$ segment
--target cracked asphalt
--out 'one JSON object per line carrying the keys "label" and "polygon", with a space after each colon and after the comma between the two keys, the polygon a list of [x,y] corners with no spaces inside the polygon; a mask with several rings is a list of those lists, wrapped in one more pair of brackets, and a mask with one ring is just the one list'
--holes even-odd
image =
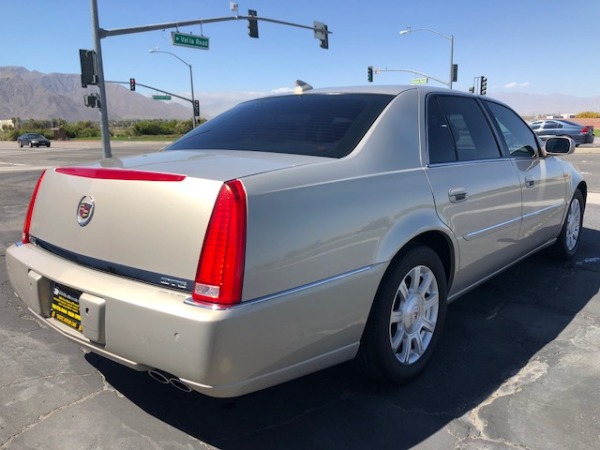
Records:
{"label": "cracked asphalt", "polygon": [[[5,264],[5,248],[18,239],[26,207],[41,166],[92,156],[86,148],[74,155],[73,145],[32,152],[13,160],[17,170],[0,170],[0,449],[335,449],[533,449],[598,449],[600,440],[600,194],[590,195],[579,254],[569,263],[557,263],[539,254],[504,272],[451,305],[443,340],[425,374],[406,386],[377,385],[364,380],[346,363],[270,389],[235,399],[214,399],[195,393],[187,394],[96,355],[86,354],[76,345],[34,320],[14,293],[8,281]],[[0,145],[0,166],[4,152],[13,151]],[[123,147],[115,152],[140,151]]]}

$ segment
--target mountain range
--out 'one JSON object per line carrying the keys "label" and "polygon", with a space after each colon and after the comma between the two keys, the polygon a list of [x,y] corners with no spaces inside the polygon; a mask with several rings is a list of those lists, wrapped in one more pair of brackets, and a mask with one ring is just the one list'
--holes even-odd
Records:
{"label": "mountain range", "polygon": [[[61,118],[70,122],[81,121],[100,121],[99,109],[84,106],[84,95],[97,92],[96,88],[82,88],[80,74],[60,74],[56,73],[46,74],[20,67],[0,67],[0,119],[9,119],[16,117],[23,119],[46,119]],[[168,103],[156,100],[135,92],[119,84],[106,83],[106,92],[110,120],[149,119],[191,119],[191,105],[187,108],[177,103]]]}
{"label": "mountain range", "polygon": [[[46,74],[20,67],[0,67],[0,121],[17,117],[24,119],[46,119],[61,118],[70,122],[84,120],[99,121],[99,113],[97,109],[85,107],[83,99],[83,95],[98,91],[94,88],[81,88],[80,74]],[[110,120],[161,119],[189,119],[192,107],[175,102],[167,102],[154,100],[140,93],[133,92],[121,84],[107,83],[106,88]],[[562,114],[575,114],[586,111],[600,112],[600,97],[578,97],[561,94],[551,94],[545,95],[506,91],[504,92],[491,92],[490,96],[506,103],[524,117],[529,117]],[[202,118],[208,118],[218,114],[242,101],[270,94],[267,92],[200,93]]]}
{"label": "mountain range", "polygon": [[527,117],[568,114],[576,114],[589,111],[600,112],[600,96],[592,97],[579,97],[566,95],[558,93],[544,95],[519,92],[494,92],[490,96],[509,105],[522,116]]}

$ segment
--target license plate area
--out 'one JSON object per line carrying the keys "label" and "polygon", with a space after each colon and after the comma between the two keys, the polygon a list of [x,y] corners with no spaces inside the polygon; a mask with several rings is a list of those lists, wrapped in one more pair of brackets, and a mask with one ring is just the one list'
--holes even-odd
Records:
{"label": "license plate area", "polygon": [[53,289],[53,293],[51,309],[51,317],[68,326],[80,332],[82,331],[81,317],[80,312],[80,302],[81,292],[71,288],[56,283]]}

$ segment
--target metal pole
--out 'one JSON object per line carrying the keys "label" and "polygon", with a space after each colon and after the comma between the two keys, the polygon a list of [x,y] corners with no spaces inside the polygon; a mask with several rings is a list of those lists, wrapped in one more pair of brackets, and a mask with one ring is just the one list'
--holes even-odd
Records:
{"label": "metal pole", "polygon": [[194,110],[195,99],[194,94],[193,78],[192,69],[192,65],[188,63],[181,58],[175,54],[171,52],[158,50],[158,47],[154,47],[156,48],[150,50],[150,53],[161,53],[168,54],[176,58],[189,67],[190,75],[191,92],[192,102],[192,119],[193,129],[197,126],[196,118]]}
{"label": "metal pole", "polygon": [[410,26],[407,29],[400,31],[399,35],[403,35],[412,32],[422,31],[426,31],[437,35],[446,39],[450,41],[451,46],[450,53],[450,77],[448,82],[443,84],[447,84],[450,89],[452,89],[453,77],[453,53],[454,39],[453,35],[448,36],[434,30],[427,28],[412,29]]}
{"label": "metal pole", "polygon": [[453,35],[450,35],[450,43],[451,47],[450,52],[450,72],[449,85],[449,89],[452,89],[453,83],[454,74],[453,53],[454,39]]}
{"label": "metal pole", "polygon": [[[192,66],[193,65],[189,64],[190,78],[191,89],[192,105],[192,113],[193,117],[192,121],[193,127],[194,129],[197,125],[195,111],[195,105],[194,88],[193,83]],[[200,116],[200,112],[198,110],[199,114]]]}
{"label": "metal pole", "polygon": [[96,55],[97,83],[99,89],[100,99],[100,104],[99,108],[100,114],[100,127],[103,151],[104,158],[112,158],[110,143],[110,136],[108,123],[107,104],[103,69],[100,30],[98,13],[97,0],[91,0],[91,12],[93,24],[94,43]]}

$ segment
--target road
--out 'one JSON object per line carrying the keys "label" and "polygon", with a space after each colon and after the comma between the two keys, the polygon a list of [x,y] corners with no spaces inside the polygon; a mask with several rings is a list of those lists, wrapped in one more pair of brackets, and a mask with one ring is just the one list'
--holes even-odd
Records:
{"label": "road", "polygon": [[[586,213],[581,248],[573,261],[559,264],[540,254],[522,262],[450,305],[443,341],[427,371],[411,384],[399,387],[370,384],[355,373],[348,363],[257,393],[234,399],[212,399],[196,393],[187,394],[151,380],[147,374],[132,371],[95,355],[85,355],[79,347],[33,320],[9,286],[5,265],[5,247],[19,239],[21,226],[33,186],[42,168],[101,157],[98,143],[81,144],[68,142],[48,149],[19,150],[16,146],[0,143],[0,384],[0,449],[187,449],[210,448],[233,449],[365,449],[369,448],[420,449],[597,449],[600,434],[600,150],[581,149],[567,158],[587,174],[592,193]],[[112,148],[115,158],[161,148],[165,144],[117,144]]]}

